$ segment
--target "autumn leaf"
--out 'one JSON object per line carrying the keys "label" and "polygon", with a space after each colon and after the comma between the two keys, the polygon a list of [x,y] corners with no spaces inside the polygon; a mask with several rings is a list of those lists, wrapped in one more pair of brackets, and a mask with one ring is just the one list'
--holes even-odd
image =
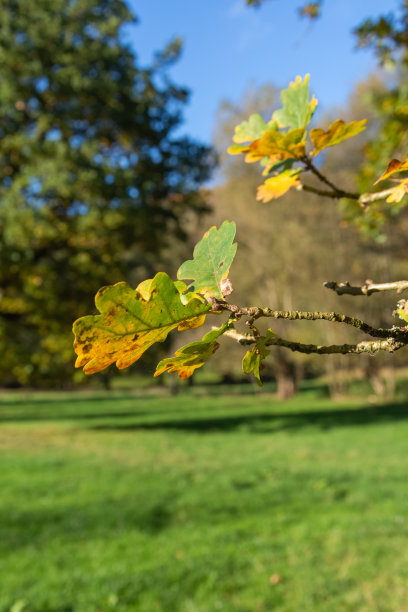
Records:
{"label": "autumn leaf", "polygon": [[127,367],[139,359],[150,346],[157,342],[163,342],[171,330],[177,327],[181,331],[198,327],[204,323],[205,316],[211,306],[195,298],[191,298],[186,304],[182,304],[179,288],[165,273],[160,272],[153,278],[140,284],[138,290],[132,289],[127,283],[123,282],[100,289],[95,298],[95,304],[101,314],[83,317],[74,322],[73,329],[75,336],[74,348],[78,356],[75,366],[82,367],[87,375],[100,371],[115,362],[119,370]]}
{"label": "autumn leaf", "polygon": [[277,129],[277,125],[273,122],[266,124],[262,117],[258,114],[252,114],[247,121],[243,121],[242,123],[235,127],[235,132],[232,140],[235,143],[242,143],[252,141],[261,138],[266,131],[273,129]]}
{"label": "autumn leaf", "polygon": [[230,146],[229,146],[227,150],[228,153],[232,155],[236,155],[248,152],[249,150],[249,144],[247,145],[234,144]]}
{"label": "autumn leaf", "polygon": [[251,163],[259,160],[265,157],[269,157],[271,163],[275,163],[288,159],[299,158],[304,155],[306,142],[303,138],[303,129],[295,129],[285,133],[274,131],[268,131],[260,139],[256,140],[250,144],[248,152],[244,161]]}
{"label": "autumn leaf", "polygon": [[321,8],[321,4],[320,0],[316,2],[309,2],[307,3],[299,9],[299,13],[302,17],[306,17],[312,20],[317,18],[320,16]]}
{"label": "autumn leaf", "polygon": [[298,170],[286,170],[279,174],[266,180],[264,184],[258,187],[257,194],[257,200],[262,201],[265,203],[273,199],[277,199],[286,193],[293,187],[300,185],[299,177],[300,169]]}
{"label": "autumn leaf", "polygon": [[365,130],[367,119],[346,123],[340,118],[332,123],[326,132],[320,128],[311,129],[310,137],[315,148],[311,155],[314,156],[321,152],[325,148],[335,145],[351,137],[356,135]]}
{"label": "autumn leaf", "polygon": [[270,350],[266,349],[266,344],[270,339],[276,335],[271,329],[267,329],[266,336],[257,337],[255,345],[252,350],[248,351],[244,357],[242,363],[242,368],[244,373],[247,374],[253,373],[259,386],[263,386],[260,376],[260,368],[262,360],[266,358],[270,354]]}
{"label": "autumn leaf", "polygon": [[196,369],[202,367],[205,363],[215,352],[219,348],[219,344],[216,340],[228,329],[232,327],[232,323],[228,322],[223,324],[220,328],[211,331],[204,336],[202,340],[190,343],[175,352],[175,356],[164,359],[158,363],[154,376],[156,377],[165,372],[177,372],[180,379],[185,379],[190,377]]}
{"label": "autumn leaf", "polygon": [[379,182],[388,178],[394,174],[397,173],[408,170],[408,156],[402,163],[397,159],[392,159],[389,164],[385,172],[375,181],[374,186]]}
{"label": "autumn leaf", "polygon": [[291,170],[294,164],[297,160],[294,158],[287,159],[277,162],[269,160],[270,158],[265,157],[260,161],[260,165],[264,167],[262,174],[263,176],[267,176],[273,173],[282,172],[286,170]]}
{"label": "autumn leaf", "polygon": [[408,179],[402,179],[398,181],[398,185],[395,186],[389,196],[387,197],[386,202],[391,203],[397,203],[401,201],[404,196],[408,193]]}
{"label": "autumn leaf", "polygon": [[292,129],[300,129],[304,130],[306,126],[310,121],[313,115],[318,103],[317,99],[313,96],[311,100],[309,98],[309,81],[310,75],[306,74],[303,80],[300,76],[296,77],[295,81],[290,83],[289,88],[281,92],[281,96],[282,108],[273,113],[272,119],[278,123],[279,128],[288,127]]}
{"label": "autumn leaf", "polygon": [[234,222],[224,221],[218,230],[214,225],[208,232],[206,232],[202,239],[195,247],[193,255],[193,260],[189,260],[183,263],[176,274],[179,280],[193,280],[188,289],[195,292],[200,293],[207,298],[223,299],[222,281],[228,277],[229,270],[236,252],[237,246],[233,241],[235,236],[236,227]]}

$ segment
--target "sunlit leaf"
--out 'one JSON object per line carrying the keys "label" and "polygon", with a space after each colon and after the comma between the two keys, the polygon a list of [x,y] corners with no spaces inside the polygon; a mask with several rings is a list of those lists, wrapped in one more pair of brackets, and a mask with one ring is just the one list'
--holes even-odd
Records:
{"label": "sunlit leaf", "polygon": [[397,203],[401,201],[404,196],[408,193],[408,179],[401,179],[396,186],[392,189],[392,193],[387,197],[386,202],[391,203]]}
{"label": "sunlit leaf", "polygon": [[176,351],[174,357],[163,359],[157,366],[154,376],[156,377],[165,372],[177,372],[180,379],[185,379],[191,376],[197,368],[202,367],[205,363],[215,352],[219,348],[219,344],[216,340],[228,329],[232,327],[232,323],[228,322],[222,325],[219,329],[213,330],[208,333],[199,341],[188,344]]}
{"label": "sunlit leaf", "polygon": [[248,351],[244,357],[242,363],[242,368],[244,373],[247,374],[253,373],[259,386],[263,386],[260,376],[260,369],[262,360],[268,356],[270,352],[266,347],[266,343],[273,337],[276,335],[271,329],[268,329],[264,337],[259,337],[256,339],[256,343],[252,350]]}
{"label": "sunlit leaf", "polygon": [[249,145],[246,145],[234,144],[230,146],[229,146],[227,150],[228,153],[232,155],[236,155],[248,152],[249,150]]}
{"label": "sunlit leaf", "polygon": [[311,155],[316,155],[322,151],[323,149],[337,144],[345,140],[362,132],[366,127],[366,119],[358,121],[354,121],[347,123],[340,119],[338,119],[330,125],[327,132],[320,128],[315,128],[310,131],[310,137],[315,148]]}
{"label": "sunlit leaf", "polygon": [[318,102],[314,96],[309,100],[309,81],[310,75],[306,74],[303,80],[300,76],[296,77],[295,81],[290,83],[289,87],[281,92],[281,96],[282,108],[273,113],[272,120],[277,121],[280,128],[288,127],[292,129],[300,129],[304,130],[306,126],[310,121],[317,106]]}
{"label": "sunlit leaf", "polygon": [[212,297],[223,300],[222,281],[228,277],[229,270],[236,252],[237,246],[233,241],[235,236],[236,227],[234,222],[224,221],[218,230],[215,226],[205,233],[201,241],[196,245],[193,255],[193,260],[188,260],[182,264],[177,273],[178,280],[194,280],[188,288],[192,291],[200,293],[206,297]]}
{"label": "sunlit leaf", "polygon": [[242,143],[261,138],[266,131],[273,129],[277,129],[277,125],[276,122],[271,122],[267,124],[259,114],[252,114],[248,120],[242,122],[240,125],[236,126],[233,138],[233,142],[238,143]]}
{"label": "sunlit leaf", "polygon": [[204,323],[205,315],[211,306],[193,297],[186,305],[181,302],[179,290],[173,281],[164,273],[160,272],[152,279],[139,285],[139,291],[131,288],[128,284],[123,282],[100,289],[95,298],[95,304],[101,314],[82,317],[74,323],[73,330],[75,337],[74,348],[77,354],[76,367],[83,367],[86,374],[91,374],[100,371],[115,362],[119,369],[127,367],[139,359],[146,350],[156,342],[163,342],[171,330],[177,327],[181,331],[198,327]]}
{"label": "sunlit leaf", "polygon": [[408,170],[408,156],[402,163],[397,159],[392,159],[389,164],[385,172],[375,181],[374,185],[381,181],[386,179],[393,175],[393,174]]}
{"label": "sunlit leaf", "polygon": [[408,300],[404,299],[401,299],[397,304],[397,309],[393,314],[397,313],[400,318],[405,322],[408,323]]}
{"label": "sunlit leaf", "polygon": [[257,200],[267,202],[273,199],[277,199],[286,193],[293,187],[300,185],[299,176],[300,170],[286,170],[278,175],[267,179],[264,184],[258,187],[257,194]]}
{"label": "sunlit leaf", "polygon": [[302,157],[305,152],[306,141],[303,138],[303,129],[295,129],[285,133],[274,131],[268,131],[259,139],[251,143],[249,150],[244,161],[251,163],[259,160],[265,157],[269,157],[271,163],[279,162],[283,160]]}

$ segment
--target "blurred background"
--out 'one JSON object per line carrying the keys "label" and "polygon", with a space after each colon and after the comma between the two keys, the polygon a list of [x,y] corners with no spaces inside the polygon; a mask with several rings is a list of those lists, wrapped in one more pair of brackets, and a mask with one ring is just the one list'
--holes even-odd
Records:
{"label": "blurred background", "polygon": [[[174,277],[206,229],[227,219],[236,221],[238,252],[231,271],[234,303],[286,309],[335,311],[357,316],[374,326],[391,327],[398,295],[383,293],[368,298],[340,297],[324,288],[324,281],[383,282],[408,278],[406,195],[400,203],[377,202],[365,210],[349,200],[336,201],[294,191],[269,204],[256,203],[256,188],[262,181],[258,168],[226,154],[236,125],[256,111],[267,120],[280,105],[279,92],[299,74],[311,73],[311,90],[320,100],[314,124],[325,127],[336,119],[368,119],[368,130],[324,154],[321,169],[345,190],[369,191],[393,157],[407,157],[408,97],[408,3],[402,0],[289,2],[282,0],[173,0],[1,0],[0,9],[0,449],[3,461],[0,536],[1,612],[53,612],[117,610],[169,611],[256,610],[407,610],[406,445],[408,374],[405,351],[374,356],[306,356],[276,348],[265,362],[262,391],[241,372],[243,349],[227,337],[211,361],[188,382],[167,375],[153,380],[156,362],[209,330],[211,325],[152,347],[137,364],[120,373],[114,366],[90,378],[74,368],[73,320],[95,312],[94,297],[99,287],[125,280],[133,286],[162,270]],[[319,344],[338,344],[361,340],[360,334],[325,322],[276,322],[272,328],[287,339]]]}

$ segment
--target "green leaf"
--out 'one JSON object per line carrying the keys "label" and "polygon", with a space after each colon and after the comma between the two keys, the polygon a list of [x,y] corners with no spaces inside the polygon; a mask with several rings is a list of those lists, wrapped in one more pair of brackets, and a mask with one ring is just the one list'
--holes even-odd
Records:
{"label": "green leaf", "polygon": [[310,137],[315,148],[311,155],[315,156],[325,148],[335,145],[349,138],[358,134],[366,129],[366,119],[359,121],[353,121],[346,124],[343,120],[339,119],[330,125],[327,132],[320,128],[311,129]]}
{"label": "green leaf", "polygon": [[268,329],[265,337],[259,337],[256,339],[256,343],[252,350],[248,351],[244,357],[242,363],[243,372],[246,374],[254,373],[256,379],[259,386],[263,386],[260,376],[260,368],[262,360],[266,358],[270,354],[270,350],[266,349],[266,343],[276,335],[271,329]]}
{"label": "green leaf", "polygon": [[267,124],[259,114],[252,114],[247,121],[243,121],[242,123],[235,127],[235,133],[233,137],[233,142],[238,143],[242,143],[255,140],[261,138],[266,131],[273,129],[277,129],[277,125],[276,122],[271,122]]}
{"label": "green leaf", "polygon": [[163,342],[171,330],[177,327],[181,331],[198,327],[204,323],[205,316],[211,306],[193,297],[186,305],[181,302],[179,288],[165,273],[160,272],[155,277],[139,285],[139,290],[132,289],[127,283],[122,282],[99,289],[94,303],[101,314],[79,318],[72,327],[75,337],[74,348],[78,356],[75,367],[83,367],[85,374],[95,373],[115,362],[119,370],[127,367],[139,359],[146,350],[156,342]]}
{"label": "green leaf", "polygon": [[202,367],[205,363],[215,352],[219,348],[219,344],[216,340],[228,329],[232,327],[232,322],[226,322],[220,328],[211,331],[204,336],[202,340],[190,343],[175,352],[175,356],[164,359],[158,363],[154,376],[156,377],[165,372],[177,372],[180,379],[185,379],[191,376],[197,368]]}
{"label": "green leaf", "polygon": [[290,83],[289,88],[281,92],[281,96],[282,108],[274,112],[272,119],[277,122],[280,128],[288,127],[292,129],[300,128],[304,130],[306,126],[310,121],[313,115],[318,103],[317,99],[313,96],[309,101],[309,81],[310,75],[306,74],[303,80],[300,76],[296,77],[295,81]]}
{"label": "green leaf", "polygon": [[223,299],[223,294],[220,282],[228,277],[229,270],[235,255],[237,247],[236,243],[233,243],[236,227],[234,222],[224,221],[218,230],[215,225],[207,232],[204,235],[202,239],[195,247],[193,256],[194,260],[189,260],[183,263],[177,272],[177,276],[179,280],[194,279],[188,288],[195,292],[200,293],[206,297],[213,297],[219,299]]}
{"label": "green leaf", "polygon": [[260,165],[264,167],[264,170],[262,171],[262,175],[265,176],[278,171],[281,172],[292,169],[293,165],[297,160],[295,158],[291,158],[276,162],[272,161],[267,157],[263,157],[260,162]]}

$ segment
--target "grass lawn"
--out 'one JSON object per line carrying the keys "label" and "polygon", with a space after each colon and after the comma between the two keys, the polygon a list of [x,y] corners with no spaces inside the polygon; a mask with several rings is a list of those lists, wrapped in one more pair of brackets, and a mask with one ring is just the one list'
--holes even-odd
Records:
{"label": "grass lawn", "polygon": [[256,611],[309,612],[403,612],[408,610],[408,408],[403,401],[388,405],[368,405],[362,399],[333,404],[310,391],[287,403],[278,403],[270,392],[237,394],[233,390],[208,396],[194,390],[176,397],[132,391],[2,395],[0,399],[0,612],[101,612],[110,611],[171,612]]}

